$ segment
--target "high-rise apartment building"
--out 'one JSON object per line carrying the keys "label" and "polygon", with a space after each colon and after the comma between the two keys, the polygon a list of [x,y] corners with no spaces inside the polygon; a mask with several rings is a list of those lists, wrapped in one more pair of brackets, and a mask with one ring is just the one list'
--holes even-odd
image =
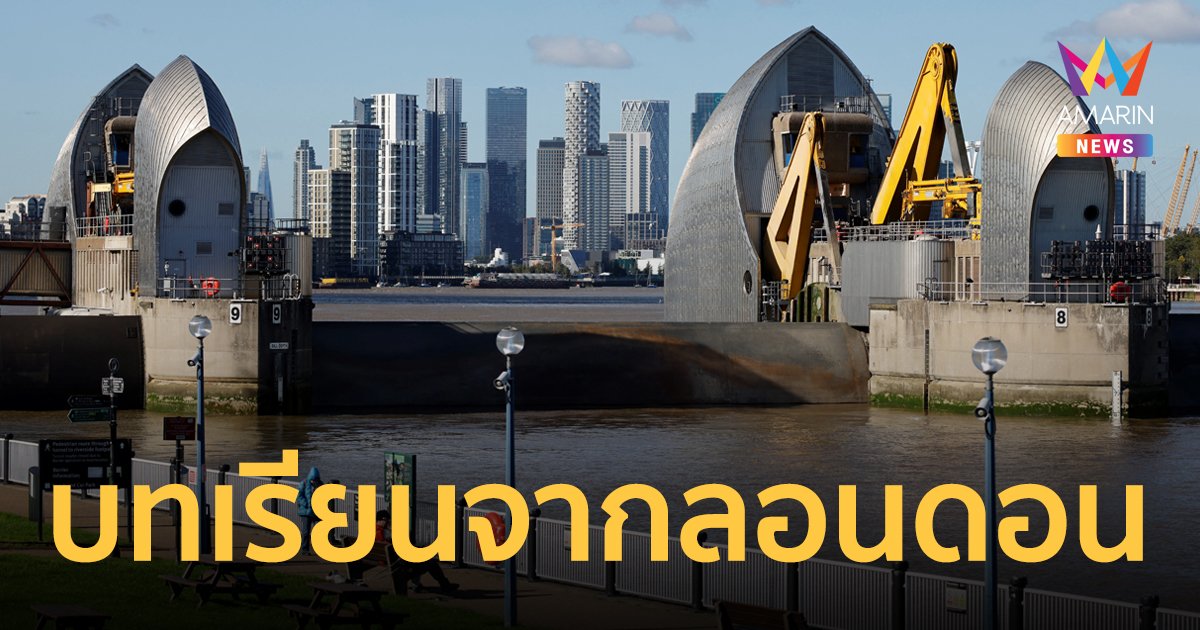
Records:
{"label": "high-rise apartment building", "polygon": [[374,115],[374,97],[368,97],[362,98],[354,97],[354,115],[353,122],[364,125],[368,125],[375,124]]}
{"label": "high-rise apartment building", "polygon": [[707,122],[726,93],[695,93],[695,109],[691,116],[691,130],[692,146],[694,146]]}
{"label": "high-rise apartment building", "polygon": [[466,121],[461,121],[459,125],[459,160],[460,164],[468,162],[469,158],[468,125]]}
{"label": "high-rise apartment building", "polygon": [[589,151],[579,158],[579,192],[580,222],[584,225],[578,230],[579,238],[578,249],[589,251],[606,251],[609,247],[610,234],[609,225],[609,162],[606,145],[602,145],[599,149]]}
{"label": "high-rise apartment building", "polygon": [[[580,199],[580,175],[579,166],[580,158],[588,153],[599,149],[600,125],[600,85],[594,82],[578,81],[565,84],[564,115],[564,156],[562,186],[562,216],[565,226],[582,222]],[[576,227],[563,227],[562,243],[565,248],[578,249],[583,246],[580,229]]]}
{"label": "high-rise apartment building", "polygon": [[416,95],[394,94],[377,94],[372,97],[373,105],[372,118],[380,133],[378,199],[378,229],[380,233],[396,231],[412,232],[416,230],[417,197],[417,122],[419,113]]}
{"label": "high-rise apartment building", "polygon": [[651,249],[655,247],[646,247],[647,241],[658,242],[657,217],[650,211],[650,174],[651,136],[649,132],[615,132],[608,135],[610,210],[610,249]]}
{"label": "high-rise apartment building", "polygon": [[[538,141],[536,187],[535,193],[536,205],[535,212],[540,228],[561,225],[563,221],[563,182],[565,143],[563,137]],[[536,256],[549,253],[551,238],[550,230],[540,230],[541,234],[538,239],[534,254]]]}
{"label": "high-rise apartment building", "polygon": [[454,233],[461,224],[458,209],[461,164],[463,160],[461,143],[461,102],[462,84],[459,78],[429,78],[427,82],[427,116],[424,121],[425,167],[424,177],[427,213],[438,215],[444,233]]}
{"label": "high-rise apartment building", "polygon": [[330,127],[330,148],[329,169],[350,172],[350,248],[351,272],[362,277],[373,277],[377,274],[379,158],[380,129],[372,125],[364,125],[351,122],[341,122]]}
{"label": "high-rise apartment building", "polygon": [[351,172],[328,169],[310,169],[307,174],[310,229],[313,240],[313,277],[332,277],[350,272],[351,219]]}
{"label": "high-rise apartment building", "polygon": [[262,199],[260,203],[262,209],[256,208],[253,216],[261,220],[273,221],[274,217],[274,208],[273,204],[269,169],[267,149],[263,148],[260,155],[260,164],[256,192],[258,192]]}
{"label": "high-rise apartment building", "polygon": [[299,219],[310,219],[309,210],[309,199],[308,172],[320,168],[315,161],[315,152],[308,139],[301,139],[298,147],[295,152],[293,171],[293,217]]}
{"label": "high-rise apartment building", "polygon": [[[521,227],[526,215],[527,137],[527,91],[521,87],[487,88],[486,95],[486,160],[489,176],[489,198],[488,241],[491,248],[500,248],[515,258],[522,245]],[[561,174],[558,180],[561,187]]]}
{"label": "high-rise apartment building", "polygon": [[1115,220],[1116,225],[1135,226],[1142,226],[1146,223],[1145,188],[1146,176],[1145,172],[1125,169],[1116,171],[1115,186],[1116,213]]}
{"label": "high-rise apartment building", "polygon": [[669,102],[664,100],[635,100],[622,102],[621,132],[648,132],[650,136],[650,157],[648,167],[650,199],[649,206],[657,232],[647,235],[649,239],[658,244],[648,248],[661,251],[663,247],[662,239],[666,236],[668,228],[669,202]]}
{"label": "high-rise apartment building", "polygon": [[489,175],[486,163],[464,163],[461,171],[460,194],[461,223],[457,232],[463,242],[465,259],[470,260],[490,254],[490,245],[487,239],[487,223],[490,217],[489,190]]}

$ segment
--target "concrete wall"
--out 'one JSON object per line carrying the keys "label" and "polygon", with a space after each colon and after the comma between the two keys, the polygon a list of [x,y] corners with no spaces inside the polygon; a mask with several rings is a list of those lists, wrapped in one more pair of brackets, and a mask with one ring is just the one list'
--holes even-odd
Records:
{"label": "concrete wall", "polygon": [[[843,324],[606,324],[518,323],[527,340],[525,351],[517,358],[519,404],[523,408],[560,409],[574,408],[743,404],[862,403],[867,401],[867,358],[863,335]],[[315,322],[313,337],[313,407],[328,410],[387,410],[441,407],[498,409],[504,400],[492,386],[492,380],[503,370],[504,362],[494,345],[498,325],[385,322]]]}
{"label": "concrete wall", "polygon": [[[903,300],[894,306],[880,305],[871,310],[870,342],[871,398],[879,402],[924,403],[934,406],[975,405],[981,396],[984,378],[971,363],[970,350],[979,338],[990,335],[1003,339],[1009,353],[1008,365],[996,376],[997,404],[1009,407],[1024,407],[1032,412],[1106,414],[1111,404],[1111,372],[1120,370],[1129,388],[1126,397],[1127,412],[1134,416],[1164,412],[1167,381],[1165,305],[1026,304],[1006,302],[929,302],[922,300]],[[1068,307],[1068,327],[1055,326],[1055,307]]]}
{"label": "concrete wall", "polygon": [[0,409],[65,409],[70,394],[100,394],[100,379],[109,375],[107,365],[109,358],[114,357],[120,361],[118,376],[125,377],[126,391],[118,400],[119,407],[141,407],[143,395],[142,338],[139,317],[89,317],[11,316],[0,317]]}
{"label": "concrete wall", "polygon": [[145,331],[146,407],[160,409],[186,409],[189,405],[194,408],[196,390],[195,369],[186,363],[195,353],[198,343],[189,333],[187,324],[194,315],[205,315],[213,322],[213,331],[205,341],[205,375],[207,408],[253,414],[257,409],[259,390],[259,302],[240,302],[243,324],[231,324],[229,311],[232,300],[220,299],[175,300],[156,298],[139,300],[138,307]]}

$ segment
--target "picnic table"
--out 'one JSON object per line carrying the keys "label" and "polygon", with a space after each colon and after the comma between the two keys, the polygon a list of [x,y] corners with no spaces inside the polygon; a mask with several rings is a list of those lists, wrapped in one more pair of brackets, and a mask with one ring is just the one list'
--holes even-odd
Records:
{"label": "picnic table", "polygon": [[56,629],[101,630],[110,616],[80,605],[68,604],[35,604],[31,606],[36,616],[36,629],[46,628],[48,623],[53,623]]}
{"label": "picnic table", "polygon": [[358,625],[365,628],[375,624],[384,629],[391,629],[403,619],[403,614],[383,611],[381,600],[386,591],[366,587],[351,583],[314,582],[309,585],[313,590],[313,597],[308,606],[292,605],[284,606],[296,620],[298,628],[304,628],[311,621],[323,630],[335,625]]}
{"label": "picnic table", "polygon": [[199,599],[198,607],[203,605],[213,593],[230,593],[235,599],[244,594],[254,595],[260,602],[264,602],[283,585],[259,582],[255,574],[258,563],[247,561],[223,561],[197,560],[189,562],[181,576],[171,575],[160,575],[172,592],[170,601],[174,601],[183,591],[190,588],[195,590]]}

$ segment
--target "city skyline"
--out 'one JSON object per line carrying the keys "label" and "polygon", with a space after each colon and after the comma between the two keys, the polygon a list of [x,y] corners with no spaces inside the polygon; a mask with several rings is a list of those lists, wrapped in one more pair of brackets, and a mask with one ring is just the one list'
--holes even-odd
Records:
{"label": "city skyline", "polygon": [[[529,108],[527,161],[534,161],[537,141],[562,135],[560,88],[567,81],[588,80],[604,84],[600,133],[616,132],[620,100],[657,99],[675,102],[669,186],[671,198],[690,151],[690,115],[695,93],[726,91],[750,63],[794,31],[813,23],[824,31],[873,79],[876,91],[895,96],[893,125],[904,108],[924,49],[934,41],[951,41],[958,49],[960,65],[959,103],[967,138],[978,138],[991,102],[1003,80],[1027,58],[1042,62],[1062,73],[1055,40],[1086,48],[1108,35],[1123,51],[1152,38],[1156,46],[1144,80],[1141,101],[1158,106],[1154,128],[1158,159],[1139,164],[1147,172],[1147,219],[1161,218],[1182,146],[1192,140],[1185,105],[1200,96],[1200,88],[1171,79],[1187,69],[1200,35],[1200,11],[1176,0],[1152,0],[1144,2],[1099,2],[1082,12],[1072,7],[1027,3],[1023,8],[981,7],[968,14],[928,8],[866,12],[853,24],[832,8],[787,2],[720,4],[709,2],[580,3],[567,6],[544,2],[522,2],[505,8],[473,4],[470,21],[461,19],[461,7],[374,8],[378,21],[399,20],[405,24],[404,42],[364,42],[372,50],[353,65],[324,54],[292,64],[271,49],[366,5],[357,3],[287,13],[271,6],[213,5],[236,7],[240,20],[219,22],[243,45],[234,50],[207,40],[220,9],[180,21],[178,7],[120,1],[106,8],[112,13],[84,11],[68,21],[34,6],[16,6],[10,14],[10,44],[35,50],[39,33],[62,32],[67,51],[2,71],[6,84],[40,96],[35,99],[10,99],[0,107],[8,141],[22,148],[22,160],[10,160],[0,177],[0,196],[45,192],[62,131],[78,115],[77,106],[101,88],[105,78],[134,63],[154,71],[183,51],[198,59],[221,84],[238,122],[243,154],[265,146],[271,159],[291,163],[298,140],[320,138],[331,122],[350,117],[345,100],[353,95],[392,92],[420,95],[426,77],[451,76],[463,78],[463,119],[477,126],[466,159],[483,161],[485,89],[505,84],[527,87]],[[451,19],[462,32],[459,41],[487,41],[489,46],[467,46],[425,55],[440,42],[435,24]],[[85,69],[70,61],[73,47],[103,36],[108,52]],[[293,203],[290,182],[277,183],[273,203],[281,217]],[[863,38],[862,33],[903,27],[903,38]],[[527,214],[533,214],[533,169],[527,169]],[[657,32],[635,17],[659,14]],[[970,25],[981,19],[995,27],[982,33]],[[1089,96],[1089,103],[1112,102],[1115,96]],[[729,35],[730,21],[751,35]],[[1120,11],[1143,17],[1115,23]],[[243,72],[251,61],[268,72]],[[280,100],[301,104],[280,109]]]}

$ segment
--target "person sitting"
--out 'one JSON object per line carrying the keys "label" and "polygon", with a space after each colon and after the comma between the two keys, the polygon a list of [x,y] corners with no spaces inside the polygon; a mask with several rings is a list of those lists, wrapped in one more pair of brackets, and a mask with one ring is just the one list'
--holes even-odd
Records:
{"label": "person sitting", "polygon": [[[400,559],[393,549],[389,547],[389,552],[392,556],[394,564],[406,567],[409,573],[408,577],[416,592],[422,592],[421,577],[426,573],[433,577],[443,592],[452,592],[458,589],[459,585],[450,581],[446,575],[435,557],[421,563],[411,563]],[[376,529],[376,542],[391,542],[390,513],[386,510],[381,510],[377,512]]]}

